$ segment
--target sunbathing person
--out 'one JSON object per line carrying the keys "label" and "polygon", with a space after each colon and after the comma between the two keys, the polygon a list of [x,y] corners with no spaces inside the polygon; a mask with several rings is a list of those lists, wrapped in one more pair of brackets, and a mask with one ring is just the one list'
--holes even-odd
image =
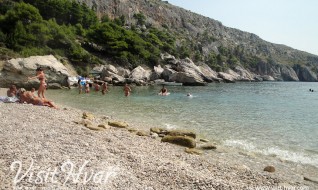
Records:
{"label": "sunbathing person", "polygon": [[15,97],[17,93],[17,89],[15,85],[10,85],[12,86],[8,89],[7,94],[8,97]]}
{"label": "sunbathing person", "polygon": [[35,93],[34,95],[35,91],[35,88],[32,88],[30,92],[33,97],[36,97]]}
{"label": "sunbathing person", "polygon": [[44,98],[40,99],[42,98],[34,97],[36,98],[33,98],[31,102],[33,105],[44,106],[52,107],[53,108],[58,109],[53,103],[53,102]]}
{"label": "sunbathing person", "polygon": [[33,96],[31,92],[27,91],[23,88],[21,88],[21,90],[20,88],[18,92],[19,96],[19,102],[22,103],[31,103]]}
{"label": "sunbathing person", "polygon": [[35,105],[44,106],[52,107],[53,108],[58,109],[53,103],[53,102],[44,98],[34,97],[30,91],[27,91],[23,88],[22,87],[19,91],[20,101],[20,103],[26,103]]}

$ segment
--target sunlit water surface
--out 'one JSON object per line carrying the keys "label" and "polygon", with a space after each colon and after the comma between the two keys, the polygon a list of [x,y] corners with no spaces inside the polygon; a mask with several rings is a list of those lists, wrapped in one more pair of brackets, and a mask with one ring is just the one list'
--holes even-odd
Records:
{"label": "sunlit water surface", "polygon": [[[212,84],[202,87],[168,86],[168,90],[172,93],[168,96],[157,96],[161,86],[133,87],[131,96],[125,98],[122,87],[110,87],[110,92],[104,96],[93,91],[89,94],[78,94],[77,89],[67,90],[47,90],[48,98],[53,99],[56,103],[86,110],[101,114],[108,115],[131,122],[166,128],[185,128],[195,130],[206,138],[214,140],[225,146],[238,148],[246,151],[269,155],[274,155],[285,160],[318,166],[318,83],[286,82],[264,82],[258,83]],[[309,89],[316,89],[317,92],[309,92]],[[193,97],[187,97],[186,93],[191,93]]]}

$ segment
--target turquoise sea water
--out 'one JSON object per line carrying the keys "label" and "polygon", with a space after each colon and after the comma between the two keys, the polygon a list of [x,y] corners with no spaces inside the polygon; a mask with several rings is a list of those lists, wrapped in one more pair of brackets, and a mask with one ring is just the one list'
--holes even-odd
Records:
{"label": "turquoise sea water", "polygon": [[[210,84],[208,86],[200,87],[168,86],[170,96],[157,96],[161,86],[133,87],[131,97],[124,97],[123,87],[110,87],[110,92],[104,96],[93,91],[89,94],[78,94],[77,89],[67,90],[47,90],[48,98],[53,99],[56,103],[116,117],[131,122],[145,124],[152,126],[172,128],[186,128],[194,130],[208,138],[226,146],[266,155],[273,155],[283,159],[305,164],[309,164],[318,167],[318,83],[286,82],[264,82],[260,83]],[[186,93],[191,93],[193,97],[187,97]],[[315,92],[308,91],[313,88]]]}

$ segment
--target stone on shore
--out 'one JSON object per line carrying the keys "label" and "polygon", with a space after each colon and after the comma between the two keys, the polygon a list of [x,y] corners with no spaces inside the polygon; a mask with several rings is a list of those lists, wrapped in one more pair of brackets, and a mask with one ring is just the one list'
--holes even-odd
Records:
{"label": "stone on shore", "polygon": [[85,127],[91,130],[97,131],[101,131],[105,129],[101,127],[97,127],[93,125],[85,125]]}
{"label": "stone on shore", "polygon": [[106,124],[102,123],[104,124],[99,124],[98,127],[101,128],[106,129],[110,129],[110,126]]}
{"label": "stone on shore", "polygon": [[200,141],[203,142],[210,142],[208,141],[210,140],[206,139],[201,138]]}
{"label": "stone on shore", "polygon": [[141,136],[149,136],[149,134],[147,132],[143,131],[138,131],[136,134],[136,135]]}
{"label": "stone on shore", "polygon": [[163,128],[152,127],[151,129],[150,127],[150,132],[156,133],[159,134],[166,134],[167,132],[167,130]]}
{"label": "stone on shore", "polygon": [[200,148],[204,150],[212,150],[217,149],[216,145],[212,144],[203,144],[205,145],[201,145]]}
{"label": "stone on shore", "polygon": [[273,166],[266,166],[264,169],[264,171],[270,172],[271,173],[275,172],[275,167]]}
{"label": "stone on shore", "polygon": [[317,183],[318,185],[318,178],[313,178],[304,176],[304,180],[307,181],[314,182],[312,183]]}
{"label": "stone on shore", "polygon": [[126,130],[130,131],[129,132],[133,133],[138,131],[138,130],[134,128],[130,128]]}
{"label": "stone on shore", "polygon": [[128,126],[128,124],[123,122],[115,121],[109,121],[108,124],[109,125],[113,127],[122,128],[127,128]]}
{"label": "stone on shore", "polygon": [[105,124],[101,124],[97,126],[94,125],[91,120],[87,119],[83,119],[80,121],[75,121],[74,123],[82,125],[91,130],[95,130],[98,131],[102,130],[107,129],[106,125]]}
{"label": "stone on shore", "polygon": [[93,114],[85,112],[84,112],[82,117],[83,119],[94,120],[94,118],[95,118]]}
{"label": "stone on shore", "polygon": [[167,134],[167,135],[174,136],[185,136],[192,137],[194,139],[196,138],[196,134],[194,132],[185,130],[170,130],[172,131],[168,131]]}
{"label": "stone on shore", "polygon": [[150,136],[151,138],[155,139],[160,136],[156,133],[152,133],[151,131]]}
{"label": "stone on shore", "polygon": [[196,147],[196,143],[194,139],[190,137],[186,136],[174,136],[166,135],[168,136],[164,136],[161,140],[161,142],[166,142],[179,145],[182,146],[188,147],[190,148],[194,148]]}
{"label": "stone on shore", "polygon": [[81,121],[74,121],[74,123],[86,126],[88,125],[92,125],[92,122],[90,120],[86,119],[82,119]]}
{"label": "stone on shore", "polygon": [[185,152],[189,154],[191,154],[202,155],[203,153],[203,152],[195,148],[185,148]]}

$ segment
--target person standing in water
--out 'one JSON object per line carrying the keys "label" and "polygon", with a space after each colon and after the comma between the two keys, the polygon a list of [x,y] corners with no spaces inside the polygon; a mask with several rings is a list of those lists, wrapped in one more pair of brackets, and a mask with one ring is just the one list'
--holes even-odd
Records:
{"label": "person standing in water", "polygon": [[160,89],[160,94],[163,95],[167,95],[168,91],[163,84],[161,91]]}
{"label": "person standing in water", "polygon": [[98,92],[100,91],[100,86],[96,81],[93,83],[94,89],[97,93]]}
{"label": "person standing in water", "polygon": [[107,82],[103,82],[102,87],[102,91],[101,91],[104,96],[106,92],[110,92],[108,90]]}
{"label": "person standing in water", "polygon": [[90,91],[90,87],[88,82],[86,82],[85,89],[85,93],[89,93]]}
{"label": "person standing in water", "polygon": [[45,98],[45,95],[44,94],[46,90],[47,86],[45,75],[43,69],[40,67],[36,69],[36,76],[32,77],[28,77],[29,81],[30,79],[34,79],[36,78],[40,81],[40,85],[38,91],[38,96],[40,99],[42,94],[42,98]]}
{"label": "person standing in water", "polygon": [[130,95],[131,89],[127,83],[126,83],[124,87],[124,93],[126,97]]}

